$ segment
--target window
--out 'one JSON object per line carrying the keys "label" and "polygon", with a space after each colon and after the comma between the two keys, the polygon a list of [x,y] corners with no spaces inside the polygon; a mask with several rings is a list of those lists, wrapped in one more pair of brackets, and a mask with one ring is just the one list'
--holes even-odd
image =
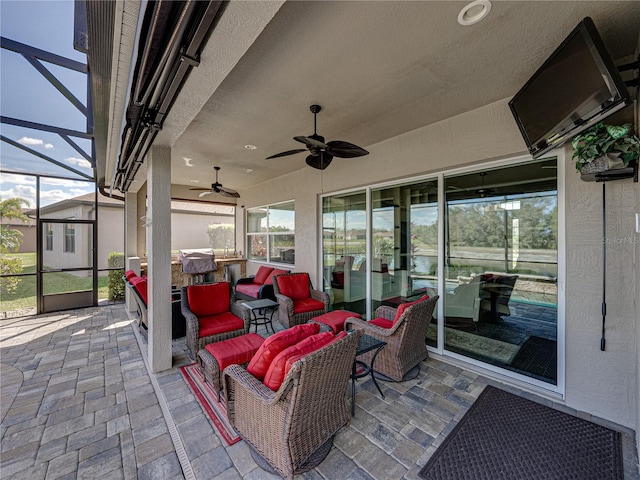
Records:
{"label": "window", "polygon": [[288,264],[295,264],[295,202],[285,203],[247,210],[247,250],[249,259]]}
{"label": "window", "polygon": [[65,224],[64,229],[64,253],[75,253],[75,226],[72,224]]}
{"label": "window", "polygon": [[47,224],[46,231],[45,244],[45,248],[48,252],[53,250],[53,228],[51,224]]}

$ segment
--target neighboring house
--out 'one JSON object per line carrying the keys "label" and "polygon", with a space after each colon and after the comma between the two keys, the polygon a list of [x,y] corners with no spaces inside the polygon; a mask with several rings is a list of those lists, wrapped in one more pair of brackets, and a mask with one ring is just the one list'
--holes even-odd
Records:
{"label": "neighboring house", "polygon": [[[16,253],[28,253],[36,251],[36,223],[34,218],[32,218],[26,223],[16,219],[2,218],[2,224],[8,225],[10,229],[16,230],[22,233],[22,241]],[[22,212],[27,215],[34,210],[23,208]]]}

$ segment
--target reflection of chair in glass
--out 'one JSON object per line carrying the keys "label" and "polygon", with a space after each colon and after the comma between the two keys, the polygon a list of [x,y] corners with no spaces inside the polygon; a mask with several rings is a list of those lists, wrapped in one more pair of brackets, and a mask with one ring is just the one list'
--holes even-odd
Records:
{"label": "reflection of chair in glass", "polygon": [[502,316],[508,316],[512,313],[509,307],[509,301],[518,276],[500,273],[487,272],[480,275],[482,282],[481,295],[482,299],[480,307],[481,311],[481,316],[491,321],[499,321]]}
{"label": "reflection of chair in glass", "polygon": [[364,268],[362,264],[358,270],[354,270],[354,256],[343,256],[336,260],[335,265],[331,274],[331,285],[334,292],[334,303],[351,302],[363,299],[365,295],[365,289],[366,277]]}
{"label": "reflection of chair in glass", "polygon": [[467,319],[471,319],[474,325],[479,321],[479,317],[482,299],[480,291],[483,283],[479,275],[471,278],[469,282],[459,284],[452,293],[447,293],[445,297],[445,315],[447,319],[451,317]]}

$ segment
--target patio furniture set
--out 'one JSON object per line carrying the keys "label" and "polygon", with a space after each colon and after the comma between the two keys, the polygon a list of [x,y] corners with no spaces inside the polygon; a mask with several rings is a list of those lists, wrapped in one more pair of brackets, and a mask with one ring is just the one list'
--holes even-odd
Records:
{"label": "patio furniture set", "polygon": [[[243,303],[232,301],[231,285],[227,282],[182,287],[181,305],[187,326],[187,345],[199,365],[205,382],[209,382],[220,400],[224,399],[230,423],[249,445],[255,461],[264,469],[288,478],[314,468],[325,458],[332,446],[335,433],[348,423],[355,412],[355,380],[368,375],[383,396],[374,373],[382,375],[385,380],[400,380],[427,357],[425,335],[438,297],[424,297],[414,302],[400,305],[398,309],[383,306],[376,311],[377,319],[367,322],[356,313],[347,311],[328,311],[329,301],[327,294],[314,289],[307,273],[283,273],[271,276],[275,301],[264,298]],[[277,307],[279,321],[286,329],[275,332],[270,320]],[[257,324],[264,324],[269,336],[264,338],[257,333]],[[350,412],[345,396],[350,381],[352,394]],[[256,327],[256,333],[249,332],[251,325]],[[269,335],[268,327],[275,333]],[[257,280],[267,281],[266,276]]]}

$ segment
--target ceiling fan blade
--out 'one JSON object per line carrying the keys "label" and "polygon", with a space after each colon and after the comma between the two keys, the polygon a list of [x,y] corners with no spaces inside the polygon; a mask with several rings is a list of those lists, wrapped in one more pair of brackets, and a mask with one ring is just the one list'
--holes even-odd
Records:
{"label": "ceiling fan blade", "polygon": [[368,151],[356,145],[343,141],[331,141],[327,143],[327,151],[333,155],[337,157],[346,158],[352,158],[362,156],[369,154]]}
{"label": "ceiling fan blade", "polygon": [[220,187],[217,189],[219,194],[227,197],[240,198],[240,196],[238,192],[234,190],[225,188],[224,187]]}
{"label": "ceiling fan blade", "polygon": [[297,136],[293,139],[299,142],[304,143],[308,148],[312,148],[314,147],[322,149],[326,148],[326,144],[321,141],[311,137],[299,136]]}
{"label": "ceiling fan blade", "polygon": [[195,191],[211,191],[211,188],[203,188],[197,187],[199,188],[191,188],[188,190]]}
{"label": "ceiling fan blade", "polygon": [[332,162],[333,156],[325,152],[319,152],[319,155],[309,155],[306,159],[306,163],[313,168],[317,169],[322,170],[326,169],[330,164]]}
{"label": "ceiling fan blade", "polygon": [[202,198],[213,193],[213,191],[209,190],[204,192],[203,192],[198,195],[201,199]]}
{"label": "ceiling fan blade", "polygon": [[295,150],[291,150],[283,152],[267,157],[265,158],[267,159],[271,159],[284,156],[295,154],[307,151],[306,149],[293,149]]}

